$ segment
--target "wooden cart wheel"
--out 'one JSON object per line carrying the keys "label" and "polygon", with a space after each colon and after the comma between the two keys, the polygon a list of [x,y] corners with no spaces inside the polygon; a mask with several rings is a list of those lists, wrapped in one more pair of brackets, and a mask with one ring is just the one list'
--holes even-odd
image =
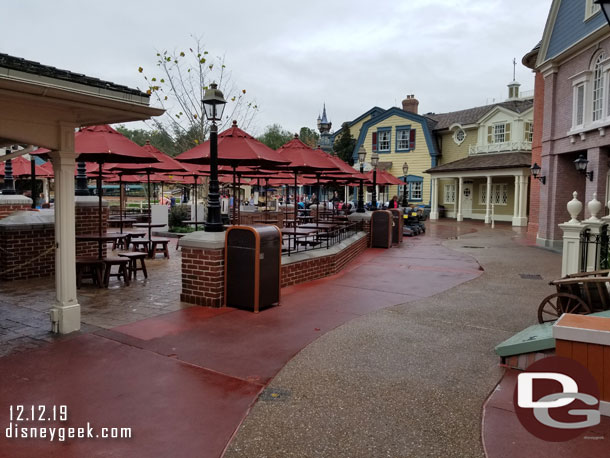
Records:
{"label": "wooden cart wheel", "polygon": [[590,307],[579,297],[575,295],[567,293],[555,293],[543,299],[538,309],[538,319],[539,323],[543,323],[557,320],[563,313],[587,314],[591,312]]}

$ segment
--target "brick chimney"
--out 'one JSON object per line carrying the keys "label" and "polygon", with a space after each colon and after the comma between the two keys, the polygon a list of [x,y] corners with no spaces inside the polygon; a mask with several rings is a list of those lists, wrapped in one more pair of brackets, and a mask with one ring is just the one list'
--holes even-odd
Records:
{"label": "brick chimney", "polygon": [[402,102],[402,104],[403,110],[409,112],[416,114],[418,114],[418,109],[419,101],[415,98],[413,94],[405,96],[407,97]]}

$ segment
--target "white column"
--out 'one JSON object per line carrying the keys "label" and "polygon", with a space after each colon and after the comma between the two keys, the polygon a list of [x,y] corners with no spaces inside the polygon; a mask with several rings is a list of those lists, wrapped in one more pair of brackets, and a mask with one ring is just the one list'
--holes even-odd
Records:
{"label": "white column", "polygon": [[49,178],[44,178],[43,181],[43,187],[44,203],[48,203],[50,202],[49,187]]}
{"label": "white column", "polygon": [[569,223],[559,224],[559,226],[563,231],[562,273],[561,273],[562,277],[569,274],[578,273],[580,270],[580,238],[581,232],[588,226],[578,222],[574,223]]}
{"label": "white column", "polygon": [[518,226],[519,224],[519,200],[520,202],[519,193],[519,176],[515,176],[514,189],[514,208],[512,221],[512,225],[514,226]]}
{"label": "white column", "polygon": [[459,177],[458,188],[458,206],[456,220],[459,221],[463,221],[462,210],[463,185],[463,177]]}
{"label": "white column", "polygon": [[527,226],[527,190],[528,184],[527,177],[523,176],[518,176],[519,188],[519,193],[518,216],[515,221],[513,218],[513,225],[522,227]]}
{"label": "white column", "polygon": [[487,176],[486,198],[486,206],[485,223],[488,224],[491,222],[491,192],[492,180],[491,176]]}
{"label": "white column", "polygon": [[66,334],[80,329],[80,306],[77,299],[75,263],[75,213],[74,180],[75,159],[76,155],[73,151],[73,139],[74,133],[73,128],[70,133],[71,141],[66,147],[67,151],[52,151],[49,155],[52,161],[55,179],[55,239],[56,243],[55,268],[56,299],[51,312],[51,320],[54,332]]}
{"label": "white column", "polygon": [[431,201],[430,206],[431,204],[430,220],[439,220],[438,203],[438,178],[431,178]]}

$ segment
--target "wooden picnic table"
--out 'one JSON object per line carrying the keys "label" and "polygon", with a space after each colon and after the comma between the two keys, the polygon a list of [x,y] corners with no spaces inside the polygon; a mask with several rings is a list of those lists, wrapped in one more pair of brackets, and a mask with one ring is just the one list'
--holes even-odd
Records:
{"label": "wooden picnic table", "polygon": [[98,259],[101,260],[103,259],[102,248],[104,243],[115,242],[119,239],[123,239],[127,237],[127,234],[124,234],[113,232],[109,233],[97,234],[81,234],[75,236],[76,241],[85,242],[98,242]]}
{"label": "wooden picnic table", "polygon": [[253,222],[255,224],[272,224],[277,225],[279,222],[279,220],[275,219],[254,219]]}

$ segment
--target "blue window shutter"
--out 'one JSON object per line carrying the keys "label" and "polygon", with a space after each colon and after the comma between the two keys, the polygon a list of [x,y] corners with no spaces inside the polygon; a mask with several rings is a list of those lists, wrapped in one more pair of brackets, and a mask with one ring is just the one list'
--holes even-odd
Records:
{"label": "blue window shutter", "polygon": [[415,149],[415,129],[411,129],[409,135],[409,149]]}
{"label": "blue window shutter", "polygon": [[377,151],[377,132],[373,132],[372,135],[372,151],[375,152]]}

